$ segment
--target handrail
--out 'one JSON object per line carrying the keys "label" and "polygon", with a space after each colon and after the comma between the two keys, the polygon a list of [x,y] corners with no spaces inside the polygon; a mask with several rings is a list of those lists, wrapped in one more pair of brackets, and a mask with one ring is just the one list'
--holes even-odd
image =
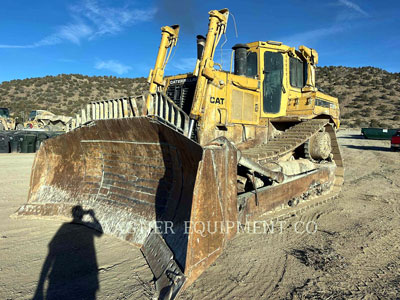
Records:
{"label": "handrail", "polygon": [[189,118],[187,114],[178,106],[163,92],[157,92],[151,95],[150,93],[151,99],[148,109],[146,106],[147,95],[143,95],[113,99],[96,101],[91,102],[76,115],[67,125],[67,132],[89,124],[94,121],[99,120],[103,120],[127,118],[146,116],[152,117],[183,134],[188,134]]}

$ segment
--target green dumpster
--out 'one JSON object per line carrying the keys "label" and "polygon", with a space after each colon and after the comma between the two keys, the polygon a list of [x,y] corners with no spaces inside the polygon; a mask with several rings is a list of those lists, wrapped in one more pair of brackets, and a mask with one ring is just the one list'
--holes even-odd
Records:
{"label": "green dumpster", "polygon": [[20,151],[20,135],[18,134],[14,134],[10,136],[10,152],[13,153],[19,153]]}
{"label": "green dumpster", "polygon": [[9,153],[10,151],[10,139],[8,134],[6,133],[0,133],[0,153]]}
{"label": "green dumpster", "polygon": [[395,134],[398,129],[392,129],[374,128],[362,128],[361,131],[362,134],[365,138],[370,139],[390,140],[393,135]]}
{"label": "green dumpster", "polygon": [[20,139],[21,145],[21,153],[34,153],[36,149],[36,138],[37,140],[36,134],[21,134],[22,139]]}

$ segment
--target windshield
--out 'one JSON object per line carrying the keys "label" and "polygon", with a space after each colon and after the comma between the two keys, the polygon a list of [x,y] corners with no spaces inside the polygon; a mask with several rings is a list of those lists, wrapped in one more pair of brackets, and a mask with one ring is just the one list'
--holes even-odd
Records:
{"label": "windshield", "polygon": [[34,120],[34,119],[37,114],[37,112],[35,111],[31,111],[28,118],[30,121]]}
{"label": "windshield", "polygon": [[9,116],[9,109],[7,108],[0,108],[0,117],[4,117],[8,118]]}
{"label": "windshield", "polygon": [[264,72],[263,93],[264,91],[263,100],[263,107],[264,113],[271,113],[275,114],[280,112],[281,106],[282,85],[283,77],[283,57],[281,53],[277,52],[272,52],[266,51],[264,54]]}

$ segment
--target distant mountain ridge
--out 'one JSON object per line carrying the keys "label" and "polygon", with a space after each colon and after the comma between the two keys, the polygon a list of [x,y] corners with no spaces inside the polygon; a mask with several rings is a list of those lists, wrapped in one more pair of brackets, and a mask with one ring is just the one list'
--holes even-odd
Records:
{"label": "distant mountain ridge", "polygon": [[321,89],[339,99],[341,112],[341,120],[343,125],[351,127],[388,127],[400,128],[400,73],[391,73],[381,69],[373,67],[367,67],[353,68],[340,66],[336,67],[331,66],[329,67],[319,67],[316,74],[317,86]]}
{"label": "distant mountain ridge", "polygon": [[9,107],[11,112],[16,116],[27,115],[31,110],[38,109],[43,109],[48,110],[56,114],[62,114],[71,116],[87,103],[97,100],[117,98],[140,94],[147,88],[147,82],[146,78],[120,78],[113,76],[88,76],[77,74],[62,74],[55,76],[50,76],[17,80],[6,81],[0,84],[0,107]]}
{"label": "distant mountain ridge", "polygon": [[[61,75],[6,81],[0,84],[0,107],[9,107],[11,112],[16,116],[21,116],[34,109],[45,109],[57,114],[73,115],[85,104],[91,101],[137,95],[147,90],[148,85],[145,78],[120,78],[113,76],[88,76],[77,74],[59,74]],[[372,67],[364,67],[358,68],[329,66],[317,68],[317,86],[328,94],[338,97],[340,102],[342,124],[351,127],[369,126],[374,127],[400,127],[400,73],[391,73],[381,69]]]}

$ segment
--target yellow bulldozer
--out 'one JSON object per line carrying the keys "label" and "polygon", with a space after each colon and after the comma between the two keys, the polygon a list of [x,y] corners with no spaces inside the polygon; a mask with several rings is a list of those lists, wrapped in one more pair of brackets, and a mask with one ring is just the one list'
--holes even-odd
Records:
{"label": "yellow bulldozer", "polygon": [[9,130],[19,130],[23,128],[23,124],[17,122],[17,119],[11,117],[10,114],[9,109],[7,108],[1,108],[0,106],[0,131]]}
{"label": "yellow bulldozer", "polygon": [[149,73],[149,92],[139,96],[93,102],[84,107],[72,121],[67,133],[46,141],[36,155],[32,171],[28,202],[18,210],[17,215],[71,216],[71,210],[78,205],[94,211],[103,231],[141,247],[142,252],[152,271],[159,299],[172,299],[197,279],[218,257],[231,239],[245,226],[252,226],[250,222],[277,212],[291,212],[335,197],[342,187],[344,168],[335,132],[340,126],[338,99],[323,93],[316,88],[314,75],[319,53],[303,45],[296,49],[275,41],[259,41],[233,46],[230,71],[225,71],[213,60],[217,45],[226,30],[229,13],[228,9],[210,11],[207,37],[197,36],[197,61],[192,74],[164,77],[164,70],[179,33],[179,25],[161,27],[161,41],[154,69]]}

